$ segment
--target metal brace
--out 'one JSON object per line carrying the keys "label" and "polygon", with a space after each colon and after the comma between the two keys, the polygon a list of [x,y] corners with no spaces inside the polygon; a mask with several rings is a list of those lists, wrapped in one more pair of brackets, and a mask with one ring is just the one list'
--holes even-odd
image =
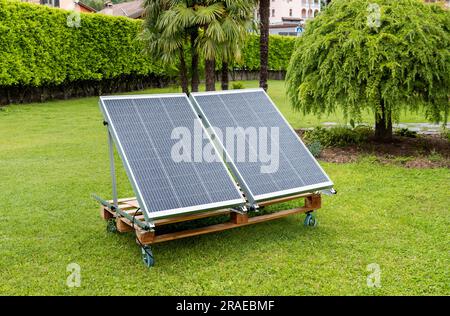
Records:
{"label": "metal brace", "polygon": [[237,206],[239,207],[232,208],[232,210],[242,215],[246,214],[248,211],[247,207],[245,206]]}
{"label": "metal brace", "polygon": [[338,194],[337,193],[337,191],[333,188],[329,188],[331,189],[327,189],[319,191],[320,193],[331,196],[332,195]]}
{"label": "metal brace", "polygon": [[148,222],[136,221],[133,216],[128,214],[119,208],[105,200],[94,194],[92,194],[92,197],[99,202],[99,203],[108,208],[117,214],[128,219],[141,228],[145,230],[152,231],[153,231],[155,227],[154,223],[150,222],[151,223]]}

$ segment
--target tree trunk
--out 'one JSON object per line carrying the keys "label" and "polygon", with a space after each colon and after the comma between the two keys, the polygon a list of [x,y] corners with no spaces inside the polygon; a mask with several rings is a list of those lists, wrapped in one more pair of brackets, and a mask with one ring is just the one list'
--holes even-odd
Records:
{"label": "tree trunk", "polygon": [[180,83],[182,90],[182,92],[188,94],[189,92],[188,83],[188,79],[187,68],[185,59],[184,54],[184,52],[182,48],[180,48]]}
{"label": "tree trunk", "polygon": [[198,36],[198,30],[196,29],[192,31],[191,36],[191,67],[191,88],[192,92],[198,92],[199,82],[199,71],[198,67],[199,61],[199,56],[197,50],[195,46],[195,42]]}
{"label": "tree trunk", "polygon": [[268,74],[268,61],[269,39],[269,26],[270,4],[270,0],[260,0],[259,3],[260,27],[260,79],[259,86],[267,91],[268,85],[267,86]]}
{"label": "tree trunk", "polygon": [[388,141],[392,140],[392,119],[390,110],[386,109],[386,108],[383,101],[381,101],[381,113],[375,113],[375,139],[379,141]]}
{"label": "tree trunk", "polygon": [[210,60],[206,59],[205,62],[205,79],[206,91],[215,91],[215,59]]}
{"label": "tree trunk", "polygon": [[221,77],[221,86],[222,90],[228,90],[229,85],[228,74],[228,63],[224,61],[222,62]]}

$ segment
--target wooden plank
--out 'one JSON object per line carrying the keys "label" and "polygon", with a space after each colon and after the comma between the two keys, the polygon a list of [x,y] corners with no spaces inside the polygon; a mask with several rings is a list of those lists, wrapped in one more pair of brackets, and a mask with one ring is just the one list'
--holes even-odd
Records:
{"label": "wooden plank", "polygon": [[136,213],[136,216],[142,214],[141,210],[140,210],[136,212],[137,209],[135,207],[134,209],[126,210],[123,211],[129,215],[134,216]]}
{"label": "wooden plank", "polygon": [[305,199],[305,207],[310,209],[315,210],[321,208],[321,195],[319,194],[316,194],[309,196],[306,198]]}
{"label": "wooden plank", "polygon": [[116,220],[116,226],[118,231],[122,233],[129,232],[134,230],[132,226],[131,222],[126,219],[122,217],[118,217]]}
{"label": "wooden plank", "polygon": [[267,206],[275,204],[289,201],[300,198],[305,197],[311,196],[312,195],[316,195],[313,193],[306,193],[298,195],[297,195],[279,198],[261,202],[258,203],[258,205],[263,206]]}
{"label": "wooden plank", "polygon": [[222,210],[218,210],[200,213],[186,215],[169,218],[156,220],[154,222],[155,226],[160,226],[174,223],[193,220],[203,218],[217,216],[230,214],[228,213],[232,212],[228,209],[220,209]]}
{"label": "wooden plank", "polygon": [[154,243],[155,233],[150,231],[145,231],[139,228],[137,228],[136,231],[136,236],[139,242],[144,245],[150,244]]}
{"label": "wooden plank", "polygon": [[[118,203],[125,202],[129,201],[136,200],[136,197],[130,197],[126,198],[122,198],[118,199]],[[107,201],[111,204],[114,204],[114,200],[109,200]]]}
{"label": "wooden plank", "polygon": [[114,217],[114,215],[106,208],[101,205],[100,208],[100,213],[101,217],[105,220],[107,220]]}
{"label": "wooden plank", "polygon": [[239,224],[233,223],[232,221],[228,222],[195,229],[160,235],[156,235],[151,243],[156,243],[179,239],[199,235],[221,231],[244,226],[268,221],[277,219],[291,215],[299,213],[304,213],[310,210],[304,207],[294,209],[286,210],[264,215],[248,218],[248,222],[243,222]]}
{"label": "wooden plank", "polygon": [[237,224],[242,224],[248,222],[248,215],[246,214],[241,214],[236,212],[232,212],[231,215],[230,219],[232,223]]}
{"label": "wooden plank", "polygon": [[138,208],[140,207],[138,202],[136,201],[138,200],[132,200],[128,201],[125,203],[133,207]]}

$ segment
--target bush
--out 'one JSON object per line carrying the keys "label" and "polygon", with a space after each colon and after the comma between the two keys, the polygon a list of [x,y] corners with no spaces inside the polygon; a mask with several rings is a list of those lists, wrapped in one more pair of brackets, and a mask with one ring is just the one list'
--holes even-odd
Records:
{"label": "bush", "polygon": [[307,147],[311,153],[315,158],[319,157],[322,150],[322,146],[320,142],[316,140],[312,142],[308,144],[307,143]]}
{"label": "bush", "polygon": [[71,12],[65,10],[50,8],[46,6],[12,1],[0,0],[0,40],[2,47],[0,51],[0,86],[39,86],[56,85],[83,80],[98,80],[115,78],[122,75],[147,75],[151,74],[162,75],[166,74],[167,70],[149,56],[142,54],[143,46],[135,39],[141,25],[141,21],[120,17],[113,17],[100,14],[81,14],[80,27],[70,27],[67,22]]}
{"label": "bush", "polygon": [[417,133],[416,131],[412,131],[407,128],[403,128],[395,130],[395,134],[399,136],[407,137],[411,138],[415,138],[417,137]]}
{"label": "bush", "polygon": [[321,143],[320,144],[325,147],[344,147],[350,145],[359,145],[367,141],[373,134],[373,128],[366,126],[359,126],[352,128],[345,126],[339,126],[341,127],[325,128],[321,127],[317,127],[304,133],[304,139],[308,144],[312,144],[315,142]]}
{"label": "bush", "polygon": [[[143,21],[120,17],[116,17],[99,14],[81,14],[80,27],[69,27],[67,21],[72,12],[45,6],[6,0],[0,0],[0,42],[2,47],[0,51],[0,88],[21,86],[32,87],[56,86],[81,81],[112,79],[127,76],[148,76],[175,77],[177,73],[173,67],[164,67],[151,56],[143,54],[143,43],[136,39]],[[271,36],[270,45],[269,68],[273,70],[286,70],[294,44],[296,39],[278,36]],[[233,64],[234,69],[259,70],[259,37],[251,34],[246,45],[241,63]]]}
{"label": "bush", "polygon": [[443,127],[440,134],[443,139],[445,139],[450,142],[450,130],[444,127],[444,129]]}
{"label": "bush", "polygon": [[232,82],[232,89],[244,89],[245,87],[243,83],[241,82]]}
{"label": "bush", "polygon": [[[269,44],[269,70],[287,70],[294,47],[296,38],[294,37],[275,35],[270,35]],[[242,62],[235,65],[238,69],[254,71],[258,71],[260,67],[259,42],[259,36],[255,35],[250,35],[247,40],[242,56]]]}

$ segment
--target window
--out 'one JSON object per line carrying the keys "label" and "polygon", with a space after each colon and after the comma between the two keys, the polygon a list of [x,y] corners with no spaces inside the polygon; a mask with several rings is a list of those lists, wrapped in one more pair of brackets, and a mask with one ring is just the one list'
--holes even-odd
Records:
{"label": "window", "polygon": [[275,17],[275,9],[272,9],[272,15],[270,16]]}
{"label": "window", "polygon": [[40,4],[45,5],[51,6],[54,7],[59,7],[60,5],[59,0],[40,0]]}
{"label": "window", "polygon": [[302,9],[301,13],[301,17],[304,18],[308,17],[306,15],[306,9]]}
{"label": "window", "polygon": [[292,17],[292,13],[293,13],[292,9],[289,9],[289,16]]}

